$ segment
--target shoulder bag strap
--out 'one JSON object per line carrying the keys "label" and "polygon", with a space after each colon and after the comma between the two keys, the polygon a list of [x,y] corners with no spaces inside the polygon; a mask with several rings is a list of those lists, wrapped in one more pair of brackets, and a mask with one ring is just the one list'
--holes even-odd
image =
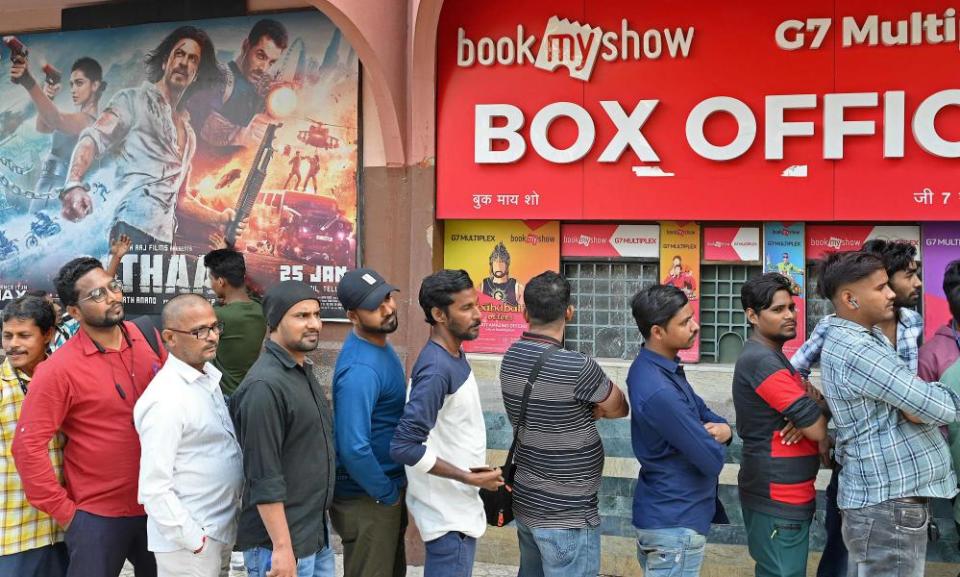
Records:
{"label": "shoulder bag strap", "polygon": [[514,438],[506,460],[508,465],[513,463],[516,450],[520,444],[519,437],[520,431],[525,425],[528,402],[533,389],[533,385],[538,376],[543,365],[548,357],[560,348],[552,344],[545,350],[540,355],[533,367],[527,379],[521,403],[520,411],[516,426],[514,429]]}

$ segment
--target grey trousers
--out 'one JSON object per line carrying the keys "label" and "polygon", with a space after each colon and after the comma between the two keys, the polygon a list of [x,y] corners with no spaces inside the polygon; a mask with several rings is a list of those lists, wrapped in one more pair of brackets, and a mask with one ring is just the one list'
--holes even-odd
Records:
{"label": "grey trousers", "polygon": [[929,518],[928,505],[921,503],[909,503],[896,500],[890,500],[879,504],[859,509],[843,510],[842,535],[849,553],[847,577],[923,577],[928,538],[927,529]]}

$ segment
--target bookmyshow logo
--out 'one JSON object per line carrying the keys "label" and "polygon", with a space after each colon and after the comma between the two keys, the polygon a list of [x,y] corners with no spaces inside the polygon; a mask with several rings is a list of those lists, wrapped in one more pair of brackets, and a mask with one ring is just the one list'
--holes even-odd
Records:
{"label": "bookmyshow logo", "polygon": [[537,68],[550,72],[565,66],[571,77],[588,82],[599,57],[606,62],[647,59],[654,60],[664,57],[686,59],[689,55],[694,36],[694,28],[648,29],[641,32],[630,29],[627,19],[622,19],[619,31],[604,31],[598,28],[554,15],[548,20],[535,55],[534,47],[537,43],[537,36],[527,33],[522,25],[518,25],[516,37],[504,36],[499,38],[483,37],[476,40],[468,38],[464,27],[458,27],[457,62],[458,67],[532,64]]}

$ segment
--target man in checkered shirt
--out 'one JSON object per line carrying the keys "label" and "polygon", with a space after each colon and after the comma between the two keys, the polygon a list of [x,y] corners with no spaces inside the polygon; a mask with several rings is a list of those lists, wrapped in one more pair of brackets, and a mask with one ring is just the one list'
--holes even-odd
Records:
{"label": "man in checkered shirt", "polygon": [[[895,313],[894,317],[877,325],[891,343],[895,343],[895,348],[900,359],[914,373],[918,373],[919,341],[923,331],[923,320],[921,315],[912,308],[918,304],[922,285],[918,268],[916,247],[908,242],[874,239],[864,244],[863,251],[874,254],[882,260],[889,279],[888,283],[895,295],[894,305]],[[826,512],[825,523],[827,538],[817,571],[817,577],[845,577],[847,570],[848,554],[841,537],[841,520],[837,502],[838,481],[840,466],[835,464],[826,493]],[[808,339],[791,358],[791,363],[804,378],[808,378],[812,365],[819,361],[832,314],[820,321]]]}
{"label": "man in checkered shirt", "polygon": [[830,319],[821,359],[824,394],[836,426],[836,456],[843,467],[839,477],[838,505],[843,514],[842,534],[849,553],[850,573],[863,577],[921,577],[924,573],[930,498],[949,498],[957,494],[957,483],[948,448],[938,426],[960,420],[960,397],[938,383],[926,383],[899,359],[890,341],[878,327],[896,317],[895,298],[882,260],[874,254],[859,252],[831,255],[820,271],[819,292],[832,302],[838,314]]}
{"label": "man in checkered shirt", "polygon": [[[32,507],[27,500],[11,454],[11,447],[24,398],[29,388],[31,377],[37,365],[46,358],[46,351],[55,332],[55,313],[49,301],[38,296],[24,296],[10,302],[3,310],[2,345],[6,356],[0,368],[0,575],[22,577],[61,577],[66,573],[67,553],[63,543],[63,533],[56,521],[46,514]],[[62,477],[62,438],[58,434],[51,442],[49,448],[50,459],[58,477]]]}

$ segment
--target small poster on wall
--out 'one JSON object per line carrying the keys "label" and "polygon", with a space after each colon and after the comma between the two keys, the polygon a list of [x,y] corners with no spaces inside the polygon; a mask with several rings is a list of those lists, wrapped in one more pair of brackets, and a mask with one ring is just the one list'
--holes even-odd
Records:
{"label": "small poster on wall", "polygon": [[483,315],[479,338],[463,343],[465,352],[502,353],[527,330],[527,324],[523,317],[523,289],[530,278],[548,270],[559,271],[560,251],[560,226],[558,221],[480,220],[445,221],[444,248],[444,268],[465,269],[470,275],[478,292],[479,305]]}
{"label": "small poster on wall", "polygon": [[[700,322],[700,294],[699,290],[700,274],[700,226],[694,222],[665,221],[661,223],[660,266],[662,284],[675,286],[686,294],[693,309],[695,321]],[[680,351],[680,357],[683,362],[698,362],[700,354],[699,335],[690,349]]]}
{"label": "small poster on wall", "polygon": [[923,224],[922,241],[924,261],[924,283],[923,296],[924,338],[929,339],[952,318],[943,288],[943,281],[945,269],[950,262],[960,257],[960,224],[952,222]]}
{"label": "small poster on wall", "polygon": [[783,352],[788,358],[792,356],[805,340],[806,308],[804,244],[805,232],[803,223],[796,222],[790,223],[771,222],[764,225],[764,272],[777,272],[789,278],[792,284],[797,315],[797,337],[784,344]]}

